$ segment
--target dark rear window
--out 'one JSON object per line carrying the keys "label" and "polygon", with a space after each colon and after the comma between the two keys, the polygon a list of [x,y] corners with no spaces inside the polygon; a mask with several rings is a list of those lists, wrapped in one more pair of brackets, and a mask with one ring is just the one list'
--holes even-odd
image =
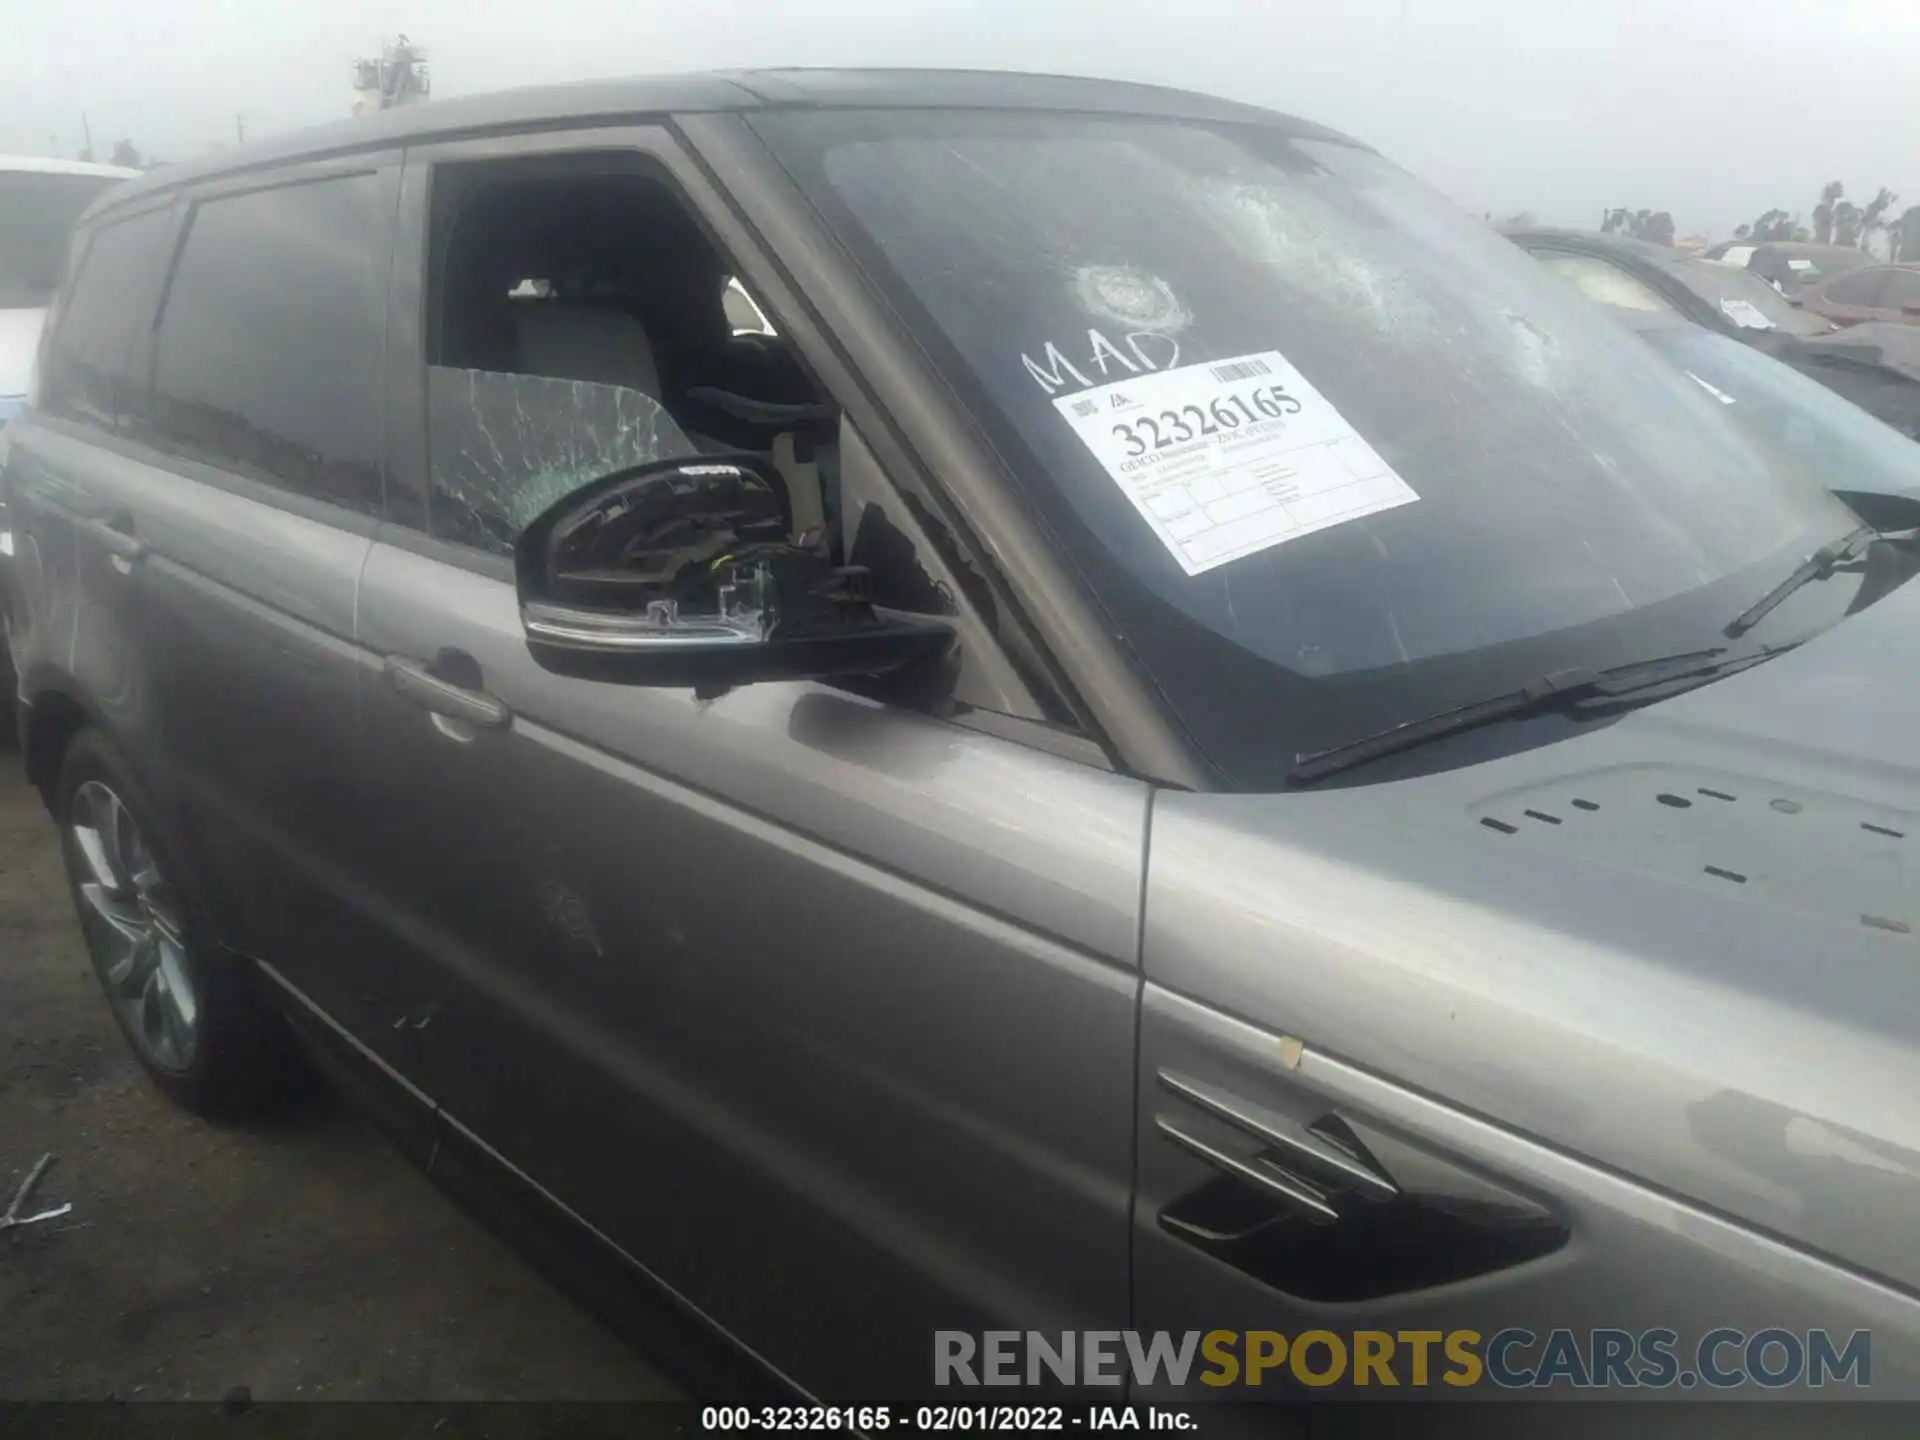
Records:
{"label": "dark rear window", "polygon": [[156,328],[150,438],[158,447],[257,481],[369,513],[379,510],[384,447],[385,303],[393,207],[390,189],[377,174],[366,173],[267,189],[199,203],[194,209]]}
{"label": "dark rear window", "polygon": [[161,209],[94,229],[87,238],[73,283],[55,313],[42,379],[40,408],[51,414],[110,427],[116,426],[135,404],[136,392],[131,343],[139,326],[145,323],[152,279],[162,258],[169,227],[169,211]]}

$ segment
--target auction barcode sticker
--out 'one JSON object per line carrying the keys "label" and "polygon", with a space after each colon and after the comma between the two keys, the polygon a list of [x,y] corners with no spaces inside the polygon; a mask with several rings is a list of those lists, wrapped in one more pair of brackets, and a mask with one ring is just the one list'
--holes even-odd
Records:
{"label": "auction barcode sticker", "polygon": [[1271,351],[1144,374],[1053,400],[1055,406],[1189,576],[1309,534],[1415,501],[1420,498],[1316,389],[1279,353]]}

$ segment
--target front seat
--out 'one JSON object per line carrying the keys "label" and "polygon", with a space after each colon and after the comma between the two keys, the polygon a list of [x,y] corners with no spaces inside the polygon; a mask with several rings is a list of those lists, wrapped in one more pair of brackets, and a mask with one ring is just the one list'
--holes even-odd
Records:
{"label": "front seat", "polygon": [[623,310],[568,301],[531,300],[512,303],[520,373],[622,387],[659,402],[663,399],[660,378],[647,331],[637,318]]}
{"label": "front seat", "polygon": [[[626,310],[575,302],[535,300],[515,303],[519,372],[615,387],[637,392],[662,405],[664,425],[654,427],[654,434],[666,441],[658,453],[663,458],[674,453],[677,440],[688,454],[727,454],[742,448],[737,439],[689,432],[664,407],[661,382],[653,349],[642,321]],[[810,458],[804,462],[796,456],[794,436],[761,426],[770,455],[788,490],[799,532],[824,528],[825,503],[816,467]]]}

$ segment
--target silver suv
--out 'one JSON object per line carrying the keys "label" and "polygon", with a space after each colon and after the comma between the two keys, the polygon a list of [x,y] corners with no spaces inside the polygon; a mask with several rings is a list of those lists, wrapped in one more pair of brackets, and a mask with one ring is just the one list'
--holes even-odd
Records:
{"label": "silver suv", "polygon": [[[417,1152],[534,1197],[804,1392],[843,1399],[1100,1376],[1058,1362],[1063,1332],[1166,1331],[1194,1364],[1118,1367],[1132,1396],[1246,1394],[1336,1380],[1527,1389],[1806,1385],[1905,1394],[1920,1371],[1920,664],[1911,502],[1849,509],[1823,475],[1512,246],[1358,142],[1279,114],[1147,87],[998,75],[775,72],[582,86],[432,104],[180,166],[114,190],[86,215],[28,409],[9,427],[24,762],[60,823],[86,938],[126,1036],[163,1089],[207,1110],[263,1104],[294,1077],[295,1037],[370,1081]],[[995,1364],[1005,1330],[1054,1348]]]}

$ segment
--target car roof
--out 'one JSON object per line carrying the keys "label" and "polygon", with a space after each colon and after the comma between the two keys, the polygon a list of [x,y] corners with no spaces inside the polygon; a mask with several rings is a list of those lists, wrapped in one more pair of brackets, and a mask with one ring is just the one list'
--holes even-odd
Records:
{"label": "car roof", "polygon": [[1625,236],[1565,228],[1543,227],[1504,227],[1501,233],[1524,248],[1544,247],[1640,262],[1683,280],[1690,264],[1703,265],[1712,263],[1691,255],[1684,255],[1666,246]]}
{"label": "car roof", "polygon": [[1631,255],[1654,260],[1680,258],[1675,251],[1651,242],[1614,234],[1566,227],[1522,226],[1501,228],[1501,233],[1522,246],[1538,243],[1564,248]]}
{"label": "car roof", "polygon": [[1370,148],[1325,127],[1256,106],[1159,86],[1077,77],[1012,72],[922,69],[765,69],[602,80],[522,88],[423,103],[290,133],[193,161],[172,164],[101,202],[108,209],[166,189],[226,174],[363,150],[499,130],[570,124],[612,123],[639,115],[808,108],[947,108],[1039,109],[1262,124],[1302,135]]}
{"label": "car roof", "polygon": [[34,156],[20,156],[0,155],[0,172],[78,175],[130,180],[139,176],[143,173],[133,169],[89,162]]}

